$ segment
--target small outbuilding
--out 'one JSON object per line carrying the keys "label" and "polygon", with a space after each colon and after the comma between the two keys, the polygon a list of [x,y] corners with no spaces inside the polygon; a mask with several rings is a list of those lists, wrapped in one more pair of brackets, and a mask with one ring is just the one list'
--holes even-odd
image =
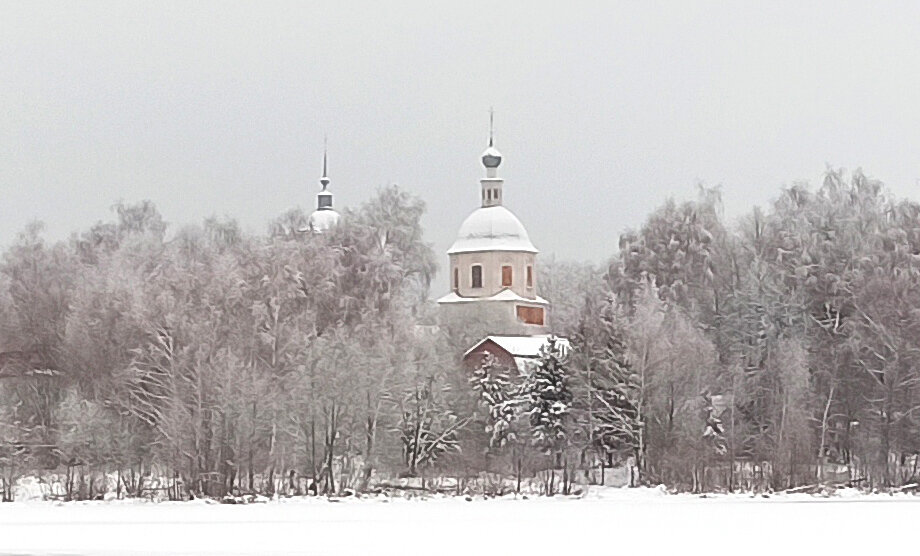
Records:
{"label": "small outbuilding", "polygon": [[[520,336],[492,335],[484,338],[464,353],[463,358],[464,365],[471,371],[481,364],[483,358],[487,352],[492,354],[501,365],[510,368],[515,368],[522,372],[528,372],[539,363],[541,349],[548,344],[549,335],[534,335]],[[570,342],[564,338],[556,338],[564,353],[568,353],[570,349]]]}

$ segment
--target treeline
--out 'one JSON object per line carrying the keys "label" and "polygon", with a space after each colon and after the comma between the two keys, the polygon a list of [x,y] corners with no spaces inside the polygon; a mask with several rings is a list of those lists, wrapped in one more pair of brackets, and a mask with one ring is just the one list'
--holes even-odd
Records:
{"label": "treeline", "polygon": [[724,222],[718,190],[701,188],[698,200],[679,204],[670,200],[649,216],[642,229],[620,236],[620,251],[605,271],[603,287],[590,289],[589,271],[569,264],[564,273],[579,291],[565,291],[563,279],[549,297],[571,301],[562,305],[561,331],[575,340],[572,379],[585,390],[580,417],[576,403],[572,424],[596,422],[599,417],[616,425],[582,425],[583,432],[602,453],[632,451],[641,481],[698,490],[717,488],[779,489],[830,482],[868,487],[894,487],[917,482],[920,447],[920,204],[887,196],[882,185],[856,170],[848,179],[841,170],[828,170],[817,192],[801,184],[785,188],[767,210],[756,209],[733,223]]}
{"label": "treeline", "polygon": [[140,495],[150,475],[174,498],[246,492],[331,493],[368,490],[399,477],[416,477],[433,489],[447,476],[456,488],[519,489],[522,482],[539,485],[543,492],[570,491],[574,483],[607,482],[612,468],[627,469],[630,484],[663,484],[682,489],[778,489],[831,481],[886,487],[916,480],[920,437],[920,204],[888,198],[881,185],[857,171],[847,180],[841,171],[829,171],[817,192],[800,185],[783,189],[773,205],[730,223],[722,216],[718,191],[703,189],[695,202],[666,202],[636,231],[620,235],[619,251],[605,269],[544,259],[538,270],[538,288],[554,305],[553,331],[571,344],[555,340],[526,372],[502,368],[490,357],[473,371],[460,367],[459,355],[478,337],[446,337],[438,328],[428,289],[439,259],[422,237],[422,202],[394,187],[382,190],[327,234],[305,234],[306,216],[296,209],[276,219],[264,235],[244,234],[234,220],[212,218],[172,233],[151,203],[116,205],[116,218],[54,244],[42,240],[40,225],[29,226],[4,252],[0,264],[0,471],[5,499],[19,476],[56,474],[65,477],[67,498],[91,498],[107,487],[101,475],[117,473],[120,493]]}
{"label": "treeline", "polygon": [[[208,219],[201,225],[184,227],[166,242],[166,225],[151,203],[115,206],[118,221],[98,224],[64,242],[46,244],[37,225],[27,228],[4,254],[0,270],[0,320],[3,360],[0,378],[0,456],[6,497],[18,475],[66,470],[68,497],[90,497],[99,493],[101,472],[122,473],[118,488],[133,495],[142,476],[168,477],[174,495],[220,495],[241,490],[271,493],[281,483],[324,493],[364,487],[378,467],[413,472],[439,455],[425,435],[457,426],[457,419],[438,398],[454,359],[438,336],[419,332],[436,259],[419,226],[423,203],[391,187],[355,211],[346,213],[343,225],[325,235],[305,235],[306,216],[297,209],[277,219],[266,236],[247,236],[233,220]],[[433,444],[449,443],[449,435]]]}

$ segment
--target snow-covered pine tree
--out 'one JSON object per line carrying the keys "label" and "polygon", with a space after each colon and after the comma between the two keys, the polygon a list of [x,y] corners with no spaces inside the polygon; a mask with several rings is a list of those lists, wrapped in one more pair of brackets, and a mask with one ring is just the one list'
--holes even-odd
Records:
{"label": "snow-covered pine tree", "polygon": [[586,304],[575,338],[576,364],[578,391],[576,403],[580,428],[584,430],[588,448],[596,450],[599,457],[608,460],[614,452],[628,450],[631,454],[637,447],[639,385],[630,365],[627,352],[625,320],[618,310],[615,297],[611,294],[599,306],[590,302]]}
{"label": "snow-covered pine tree", "polygon": [[480,402],[487,412],[486,432],[490,433],[490,448],[503,448],[507,443],[516,441],[516,435],[513,427],[518,417],[518,408],[520,404],[520,399],[512,386],[510,378],[510,370],[499,363],[492,353],[486,352],[480,365],[475,368],[469,380],[472,387],[480,397]]}
{"label": "snow-covered pine tree", "polygon": [[567,368],[567,357],[562,345],[556,337],[550,336],[540,351],[539,363],[524,383],[523,391],[530,423],[533,445],[552,458],[546,494],[553,494],[553,479],[552,468],[567,446],[569,439],[569,424],[573,397],[569,385],[569,372]]}

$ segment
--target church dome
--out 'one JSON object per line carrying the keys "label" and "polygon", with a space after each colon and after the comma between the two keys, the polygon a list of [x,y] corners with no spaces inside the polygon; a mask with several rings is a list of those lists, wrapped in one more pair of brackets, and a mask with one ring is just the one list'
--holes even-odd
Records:
{"label": "church dome", "polygon": [[322,233],[327,231],[336,225],[340,218],[339,213],[331,209],[318,209],[312,213],[309,217],[307,226],[308,230],[316,233]]}
{"label": "church dome", "polygon": [[537,249],[532,244],[524,227],[515,215],[501,205],[480,208],[471,213],[461,225],[456,240],[449,250],[447,254],[484,251],[516,251],[537,253]]}
{"label": "church dome", "polygon": [[490,144],[490,145],[483,153],[481,158],[483,165],[487,168],[497,168],[501,164],[502,156],[500,152]]}

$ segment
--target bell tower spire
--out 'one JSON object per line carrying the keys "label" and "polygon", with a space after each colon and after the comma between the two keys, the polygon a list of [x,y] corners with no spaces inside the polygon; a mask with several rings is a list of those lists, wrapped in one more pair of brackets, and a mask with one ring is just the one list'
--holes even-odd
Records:
{"label": "bell tower spire", "polygon": [[322,170],[322,174],[319,180],[321,186],[321,190],[317,195],[317,201],[316,210],[312,213],[308,219],[308,229],[315,233],[321,233],[336,225],[339,219],[339,214],[333,209],[333,195],[328,189],[330,182],[328,175],[328,150],[326,138],[324,136],[324,145]]}
{"label": "bell tower spire", "polygon": [[331,192],[327,190],[330,183],[327,170],[328,163],[327,156],[327,141],[324,135],[323,169],[321,177],[319,181],[322,187],[321,191],[317,195],[317,210],[333,210],[333,196]]}
{"label": "bell tower spire", "polygon": [[327,172],[327,138],[325,135],[324,138],[323,167],[322,174],[320,179],[320,183],[322,187],[322,191],[326,191],[327,188],[330,182]]}
{"label": "bell tower spire", "polygon": [[502,195],[503,179],[499,178],[497,174],[497,170],[502,161],[502,155],[494,146],[494,110],[490,109],[489,143],[487,148],[483,153],[481,158],[483,165],[486,169],[486,177],[480,180],[482,191],[482,207],[490,207],[502,205]]}

